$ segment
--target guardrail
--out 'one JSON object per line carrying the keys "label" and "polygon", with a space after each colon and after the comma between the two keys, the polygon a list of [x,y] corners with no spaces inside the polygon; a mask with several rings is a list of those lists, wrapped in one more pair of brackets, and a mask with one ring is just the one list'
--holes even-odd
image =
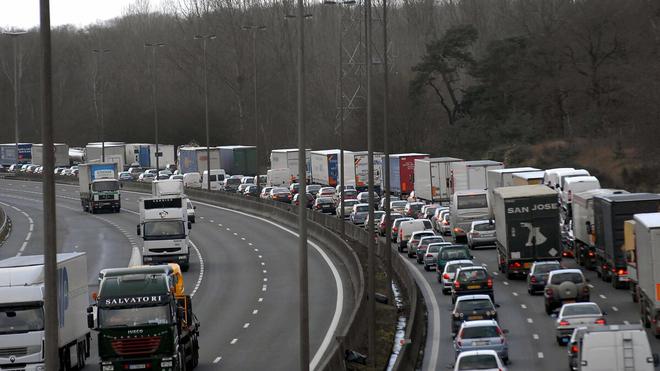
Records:
{"label": "guardrail", "polygon": [[9,219],[7,215],[2,208],[1,206],[0,208],[0,244],[4,241],[8,234],[10,230],[10,226]]}
{"label": "guardrail", "polygon": [[[367,331],[366,324],[367,309],[364,274],[359,256],[340,236],[341,223],[345,223],[336,217],[307,210],[309,238],[319,241],[341,261],[349,273],[354,295],[355,306],[339,328],[335,336],[335,342],[318,366],[317,370],[343,370],[348,369],[345,359],[345,350],[350,349],[357,349],[364,346]],[[408,311],[408,318],[405,336],[406,342],[402,347],[393,370],[415,370],[420,360],[426,336],[425,303],[421,291],[405,264],[402,257],[392,249],[389,243],[377,243],[376,248],[376,256],[383,260],[388,248],[392,254],[392,264],[395,277],[404,295]],[[236,194],[187,188],[186,193],[191,199],[250,213],[262,217],[279,221],[293,229],[297,229],[298,211],[294,205],[251,197],[244,197]],[[346,237],[359,243],[366,251],[369,235],[365,229],[346,222],[345,229]],[[148,183],[124,182],[123,189],[141,192],[150,192],[152,186]],[[77,178],[56,176],[56,182],[72,184],[77,184]],[[41,180],[39,176],[21,176],[14,179]]]}

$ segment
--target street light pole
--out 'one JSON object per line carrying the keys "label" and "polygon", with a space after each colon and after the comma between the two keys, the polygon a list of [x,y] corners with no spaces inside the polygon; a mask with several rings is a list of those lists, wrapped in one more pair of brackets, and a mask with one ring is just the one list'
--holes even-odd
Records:
{"label": "street light pole", "polygon": [[94,49],[91,51],[97,55],[96,62],[97,79],[94,79],[95,94],[97,90],[96,84],[96,80],[101,80],[100,83],[101,86],[99,95],[100,97],[100,109],[98,115],[99,122],[100,126],[100,137],[102,153],[102,162],[105,162],[105,152],[104,129],[104,110],[103,103],[104,105],[103,94],[103,80],[100,78],[101,72],[102,54],[110,52],[110,49],[104,49],[100,48],[98,49]]}
{"label": "street light pole", "polygon": [[155,155],[156,163],[156,170],[157,174],[160,169],[159,164],[159,159],[160,155],[159,150],[159,137],[157,107],[157,84],[156,61],[156,50],[157,48],[165,46],[166,44],[162,42],[157,42],[155,43],[145,43],[144,46],[151,48],[152,52],[152,92],[153,108],[154,120],[155,142],[155,147],[156,151]]}
{"label": "street light pole", "polygon": [[211,175],[210,160],[211,162],[210,153],[210,138],[209,119],[208,96],[208,87],[207,64],[207,41],[215,39],[217,35],[197,35],[193,38],[197,40],[202,40],[203,56],[203,66],[204,88],[205,123],[206,144],[207,160],[207,188],[210,192],[211,188],[210,184]]}
{"label": "street light pole", "polygon": [[[384,181],[381,181],[385,189],[385,228],[386,242],[385,255],[386,273],[388,281],[388,285],[391,285],[392,275],[392,252],[390,239],[391,233],[391,214],[390,203],[391,199],[390,190],[390,167],[389,156],[390,154],[388,136],[389,138],[388,118],[389,82],[388,59],[388,53],[387,10],[387,0],[383,0],[383,88],[384,92],[383,99],[383,117],[384,147]],[[389,298],[392,299],[392,290],[388,287]]]}
{"label": "street light pole", "polygon": [[253,62],[254,106],[255,143],[256,171],[256,178],[257,194],[261,194],[261,188],[259,180],[260,159],[259,136],[258,113],[258,105],[257,82],[257,61],[256,36],[258,31],[264,31],[268,28],[263,25],[245,25],[241,27],[241,29],[252,33],[253,49]]}
{"label": "street light pole", "polygon": [[13,42],[14,76],[13,82],[14,98],[14,115],[15,133],[16,155],[16,162],[18,165],[19,153],[19,99],[20,99],[19,95],[20,91],[19,86],[19,69],[18,60],[19,46],[18,37],[27,33],[24,31],[15,31],[13,32],[2,32],[6,35],[10,36]]}

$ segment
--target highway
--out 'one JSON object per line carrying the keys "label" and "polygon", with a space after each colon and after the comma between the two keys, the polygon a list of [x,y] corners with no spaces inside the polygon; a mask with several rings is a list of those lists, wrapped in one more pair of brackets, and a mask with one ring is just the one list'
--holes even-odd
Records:
{"label": "highway", "polygon": [[[190,271],[184,274],[187,293],[192,294],[195,311],[201,323],[200,352],[200,370],[231,369],[264,369],[289,370],[298,368],[298,320],[297,234],[273,222],[193,200],[197,208],[191,235],[195,248],[191,253]],[[133,247],[141,245],[134,229],[138,223],[137,206],[138,193],[122,191],[122,211],[117,214],[90,214],[82,211],[78,195],[78,186],[60,185],[56,187],[58,248],[60,252],[83,251],[87,253],[90,294],[98,288],[97,277],[99,269],[126,266],[130,259]],[[350,282],[341,278],[349,276],[334,257],[326,253],[317,245],[310,242],[309,257],[311,366],[315,366],[328,346],[334,339],[334,332],[353,305],[353,294]],[[9,180],[0,180],[0,204],[14,223],[12,232],[0,249],[0,259],[18,255],[41,254],[43,249],[41,183]],[[93,356],[87,364],[97,363],[96,341],[93,335]]]}
{"label": "highway", "polygon": [[[543,370],[551,371],[568,370],[567,348],[556,343],[554,327],[555,320],[545,313],[543,295],[539,294],[532,296],[528,294],[525,280],[509,280],[497,270],[496,251],[492,248],[479,248],[472,251],[475,263],[486,265],[494,278],[494,294],[496,303],[501,306],[497,308],[499,324],[510,331],[508,335],[510,363],[507,367],[510,371]],[[451,297],[442,293],[435,271],[427,272],[404,252],[401,257],[406,260],[424,294],[428,310],[427,342],[425,347],[424,370],[440,370],[453,363],[455,355],[452,342],[450,317]],[[590,299],[598,304],[607,314],[606,319],[609,324],[625,324],[639,323],[639,305],[633,302],[629,290],[617,290],[597,277],[595,272],[583,270],[592,287]],[[648,336],[654,353],[660,353],[660,341],[649,332]],[[568,268],[578,268],[572,258],[564,258],[562,264]],[[397,253],[393,244],[393,253]]]}

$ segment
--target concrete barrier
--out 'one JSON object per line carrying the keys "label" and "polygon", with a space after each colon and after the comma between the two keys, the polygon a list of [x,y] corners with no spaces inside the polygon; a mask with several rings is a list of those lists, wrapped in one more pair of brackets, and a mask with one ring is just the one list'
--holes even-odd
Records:
{"label": "concrete barrier", "polygon": [[1,243],[5,240],[9,233],[11,229],[10,219],[9,218],[2,208],[1,206],[0,208],[0,243]]}

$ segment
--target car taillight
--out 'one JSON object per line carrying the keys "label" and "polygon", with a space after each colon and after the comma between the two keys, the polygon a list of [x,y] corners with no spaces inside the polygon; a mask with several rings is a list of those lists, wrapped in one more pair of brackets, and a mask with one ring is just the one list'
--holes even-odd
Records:
{"label": "car taillight", "polygon": [[458,281],[454,281],[454,287],[458,289],[459,287],[460,289],[460,283]]}
{"label": "car taillight", "polygon": [[392,230],[394,233],[397,233],[398,229],[398,227],[393,227]]}
{"label": "car taillight", "polygon": [[577,345],[572,345],[570,349],[570,351],[572,354],[576,354],[578,352],[578,348]]}
{"label": "car taillight", "polygon": [[568,192],[568,202],[571,202],[572,200],[572,192],[570,189]]}
{"label": "car taillight", "polygon": [[477,237],[480,236],[480,233],[475,231],[476,232],[471,232],[471,234],[473,237]]}
{"label": "car taillight", "polygon": [[559,326],[569,326],[570,324],[570,322],[563,320],[559,322]]}
{"label": "car taillight", "polygon": [[546,291],[545,291],[547,295],[551,296],[553,295],[553,291],[552,288],[546,288]]}
{"label": "car taillight", "polygon": [[619,269],[617,272],[618,277],[619,276],[623,276],[628,274],[627,270],[623,269]]}
{"label": "car taillight", "polygon": [[588,256],[593,257],[594,256],[594,252],[590,251],[588,252]]}
{"label": "car taillight", "polygon": [[450,277],[448,273],[444,273],[446,274],[443,274],[443,278],[447,280],[451,278]]}
{"label": "car taillight", "polygon": [[433,257],[433,255],[431,254],[427,254],[426,257],[428,258],[429,257]]}
{"label": "car taillight", "polygon": [[464,233],[464,231],[460,228],[456,227],[455,229],[454,227],[454,232],[457,233]]}
{"label": "car taillight", "polygon": [[606,320],[602,318],[595,320],[595,324],[601,325],[605,325],[606,324]]}
{"label": "car taillight", "polygon": [[531,276],[530,278],[530,282],[533,283],[537,283],[537,278],[535,276]]}
{"label": "car taillight", "polygon": [[491,288],[493,287],[493,282],[492,278],[488,278],[487,283],[488,287]]}
{"label": "car taillight", "polygon": [[589,288],[588,286],[584,286],[583,288],[583,292],[587,294],[589,293]]}

